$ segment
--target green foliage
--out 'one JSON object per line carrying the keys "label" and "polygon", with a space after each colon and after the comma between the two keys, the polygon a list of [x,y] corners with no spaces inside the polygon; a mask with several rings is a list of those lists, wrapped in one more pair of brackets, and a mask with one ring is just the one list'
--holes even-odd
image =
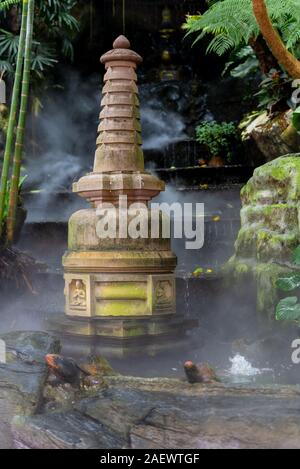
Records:
{"label": "green foliage", "polygon": [[18,52],[19,36],[17,36],[10,32],[3,29],[0,29],[0,53],[2,57],[6,56],[9,59],[16,56],[17,52]]}
{"label": "green foliage", "polygon": [[14,5],[21,3],[21,0],[2,0],[4,1],[0,1],[0,10],[6,10],[13,6]]}
{"label": "green foliage", "polygon": [[199,267],[195,269],[192,275],[195,277],[199,277],[204,273],[204,269],[200,267]]}
{"label": "green foliage", "polygon": [[[295,321],[300,322],[300,304],[298,296],[283,298],[278,304],[276,308],[276,319],[279,321]],[[300,292],[300,272],[295,272],[280,278],[276,280],[276,284],[277,288],[285,292],[289,292],[293,291]],[[293,254],[293,262],[296,266],[300,266],[300,245],[295,250]]]}
{"label": "green foliage", "polygon": [[255,94],[259,99],[259,108],[270,110],[281,102],[286,109],[291,95],[291,91],[292,79],[289,78],[286,73],[273,69],[269,73],[266,77],[261,83],[259,92]]}
{"label": "green foliage", "polygon": [[[188,16],[183,28],[187,30],[187,34],[196,34],[196,38],[195,42],[202,39],[207,36],[213,37],[208,46],[207,52],[213,52],[221,56],[227,52],[249,44],[249,40],[257,37],[259,33],[259,29],[253,11],[251,0],[221,0],[212,4],[208,10],[202,15]],[[300,40],[300,15],[299,0],[266,0],[269,14],[274,25],[280,32],[285,43],[289,50],[295,52]]]}
{"label": "green foliage", "polygon": [[300,319],[300,303],[298,303],[298,298],[296,297],[289,297],[280,301],[276,309],[276,319],[279,321],[297,321],[297,323]]}
{"label": "green foliage", "polygon": [[283,291],[288,292],[295,290],[295,289],[300,287],[300,273],[297,273],[293,274],[288,277],[284,277],[277,279],[276,284],[277,288],[278,288]]}
{"label": "green foliage", "polygon": [[[72,41],[76,33],[79,29],[79,23],[72,13],[73,8],[79,2],[76,0],[37,0],[34,26],[35,38],[32,45],[31,66],[34,81],[39,81],[44,79],[47,71],[57,63],[60,53],[72,61],[74,56]],[[4,71],[9,74],[13,74],[16,62],[19,40],[19,36],[7,30],[0,29],[0,72]],[[0,11],[12,6],[10,5],[20,3],[15,1],[9,3],[0,1]]]}
{"label": "green foliage", "polygon": [[293,255],[293,263],[296,265],[300,265],[300,246],[299,246],[294,250]]}
{"label": "green foliage", "polygon": [[231,150],[233,141],[236,140],[237,132],[236,125],[232,122],[225,122],[219,123],[215,121],[209,122],[204,122],[200,124],[196,127],[196,138],[199,143],[206,145],[209,150],[211,156],[224,156],[229,162],[232,157],[232,152]]}
{"label": "green foliage", "polygon": [[[297,107],[293,113],[292,121],[293,125],[298,132],[300,132],[300,106],[298,107]],[[299,265],[300,263],[300,253],[299,255]]]}
{"label": "green foliage", "polygon": [[259,70],[259,62],[253,50],[250,46],[245,46],[240,49],[234,52],[233,53],[230,61],[226,63],[223,73],[224,76],[229,71],[232,77],[239,78],[244,78],[250,74],[255,73]]}

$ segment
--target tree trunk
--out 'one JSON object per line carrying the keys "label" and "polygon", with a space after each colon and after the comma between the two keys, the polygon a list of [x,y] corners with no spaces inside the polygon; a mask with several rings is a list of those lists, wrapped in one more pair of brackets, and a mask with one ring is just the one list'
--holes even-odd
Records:
{"label": "tree trunk", "polygon": [[271,50],[274,56],[278,61],[279,63],[287,72],[292,78],[300,78],[300,62],[288,51],[283,42],[279,34],[275,29],[272,24],[270,18],[268,14],[267,8],[264,0],[252,0],[253,7],[254,13],[262,34]]}
{"label": "tree trunk", "polygon": [[9,205],[7,221],[7,241],[10,245],[13,243],[17,209],[19,194],[20,173],[23,153],[27,111],[29,96],[30,81],[31,61],[31,54],[33,30],[34,10],[34,0],[28,0],[28,10],[25,47],[24,66],[22,85],[20,110],[17,130],[15,150],[13,165],[11,185],[10,190]]}
{"label": "tree trunk", "polygon": [[8,127],[3,162],[0,186],[0,241],[2,238],[4,225],[5,211],[5,204],[7,192],[7,185],[12,152],[13,151],[14,135],[19,99],[21,84],[25,43],[28,6],[28,0],[23,0],[22,19],[18,51],[16,69],[11,103]]}
{"label": "tree trunk", "polygon": [[259,62],[260,69],[265,76],[273,69],[278,69],[278,62],[273,55],[265,41],[262,35],[259,35],[256,39],[254,38],[250,39],[249,44],[253,50]]}
{"label": "tree trunk", "polygon": [[16,5],[14,5],[11,9],[9,13],[10,21],[10,28],[13,33],[17,34],[17,33],[19,30],[20,25],[19,22],[19,7]]}

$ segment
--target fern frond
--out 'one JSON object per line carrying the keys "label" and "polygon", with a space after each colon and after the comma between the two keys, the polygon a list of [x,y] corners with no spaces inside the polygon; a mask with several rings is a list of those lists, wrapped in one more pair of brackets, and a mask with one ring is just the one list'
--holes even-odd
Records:
{"label": "fern frond", "polygon": [[3,0],[5,1],[0,1],[0,10],[5,10],[9,8],[14,5],[21,3],[22,0]]}
{"label": "fern frond", "polygon": [[[252,6],[252,0],[224,0],[214,3],[203,15],[189,16],[184,26],[188,34],[198,34],[195,42],[208,35],[214,36],[207,49],[208,52],[214,52],[221,55],[227,52],[231,49],[235,49],[248,44],[250,39],[258,36],[260,31],[255,18]],[[269,14],[274,25],[280,32],[288,48],[292,50],[300,42],[300,15],[299,0],[266,0]]]}

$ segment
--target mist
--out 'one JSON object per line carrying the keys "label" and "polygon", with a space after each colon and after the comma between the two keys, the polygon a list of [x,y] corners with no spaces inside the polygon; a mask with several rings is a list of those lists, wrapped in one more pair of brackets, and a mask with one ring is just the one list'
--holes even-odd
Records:
{"label": "mist", "polygon": [[[198,190],[181,185],[180,189],[169,183],[165,191],[153,202],[205,203],[205,243],[202,249],[195,251],[185,249],[185,239],[173,241],[173,249],[178,257],[177,278],[177,309],[198,322],[190,334],[188,342],[184,345],[178,344],[177,349],[150,357],[141,355],[139,362],[109,357],[116,369],[127,374],[147,376],[181,376],[184,360],[209,361],[225,379],[230,379],[231,361],[247,370],[256,369],[269,369],[268,374],[254,374],[248,379],[257,380],[294,380],[293,372],[286,379],[285,369],[279,377],[272,355],[278,346],[278,339],[271,334],[270,346],[264,345],[264,341],[270,333],[259,325],[253,300],[248,284],[244,294],[224,287],[220,273],[221,266],[234,253],[234,242],[240,225],[239,214],[240,206],[239,187]],[[76,72],[68,72],[64,89],[49,91],[43,102],[44,107],[33,130],[37,136],[37,148],[32,149],[28,144],[26,155],[26,171],[29,175],[26,189],[35,191],[25,196],[28,216],[20,246],[48,264],[48,274],[35,281],[36,295],[24,292],[18,300],[10,298],[2,309],[2,321],[0,331],[21,330],[51,330],[48,320],[53,315],[63,311],[64,304],[61,257],[67,248],[67,219],[76,210],[89,205],[71,192],[72,183],[92,168],[100,107],[100,87],[101,77],[94,75],[84,81]],[[141,105],[144,145],[144,149],[160,149],[186,137],[184,119],[176,112],[167,108],[154,95],[146,99],[147,93],[143,92]],[[63,354],[76,354],[76,348],[66,341],[63,345]],[[281,334],[281,346],[288,350],[290,336],[287,331],[286,337]],[[194,269],[203,268],[203,277],[193,278]],[[147,165],[155,174],[155,163],[147,161]],[[284,362],[276,355],[277,364]],[[56,224],[60,224],[59,236]],[[237,356],[243,357],[239,362]]]}

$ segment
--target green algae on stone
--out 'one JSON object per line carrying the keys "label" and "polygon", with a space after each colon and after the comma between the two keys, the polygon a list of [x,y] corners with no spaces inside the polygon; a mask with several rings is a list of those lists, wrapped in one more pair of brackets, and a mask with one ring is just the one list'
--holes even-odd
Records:
{"label": "green algae on stone", "polygon": [[300,218],[300,154],[294,154],[278,158],[256,169],[252,177],[241,191],[242,206],[241,215],[241,227],[235,245],[235,254],[228,262],[225,269],[226,273],[237,281],[241,281],[246,274],[255,279],[258,311],[268,311],[272,316],[275,305],[278,300],[278,294],[275,283],[279,275],[287,273],[291,271],[290,263],[293,250],[300,244],[299,222]]}

